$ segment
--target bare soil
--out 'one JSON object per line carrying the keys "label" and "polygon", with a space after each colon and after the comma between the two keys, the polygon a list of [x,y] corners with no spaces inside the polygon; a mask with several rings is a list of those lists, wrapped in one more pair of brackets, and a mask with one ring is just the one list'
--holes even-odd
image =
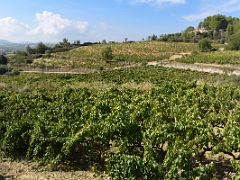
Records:
{"label": "bare soil", "polygon": [[49,168],[45,167],[33,162],[26,162],[22,161],[20,162],[15,162],[8,161],[4,162],[0,162],[0,180],[11,180],[15,179],[22,180],[70,180],[91,180],[108,179],[106,175],[97,175],[96,173],[87,171],[70,171],[66,172],[62,171],[50,171]]}

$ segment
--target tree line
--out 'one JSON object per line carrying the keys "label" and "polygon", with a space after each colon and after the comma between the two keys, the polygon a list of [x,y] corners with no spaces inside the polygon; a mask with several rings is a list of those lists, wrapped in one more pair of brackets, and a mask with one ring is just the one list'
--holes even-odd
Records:
{"label": "tree line", "polygon": [[155,35],[155,34],[148,36],[147,40],[153,41],[172,42],[191,42],[195,43],[198,42],[203,39],[208,39],[212,42],[224,44],[229,44],[227,48],[231,50],[239,50],[240,48],[240,19],[238,18],[219,14],[217,15],[209,16],[202,21],[201,21],[197,27],[190,26],[188,27],[183,31],[179,33],[168,34],[164,34],[159,36]]}

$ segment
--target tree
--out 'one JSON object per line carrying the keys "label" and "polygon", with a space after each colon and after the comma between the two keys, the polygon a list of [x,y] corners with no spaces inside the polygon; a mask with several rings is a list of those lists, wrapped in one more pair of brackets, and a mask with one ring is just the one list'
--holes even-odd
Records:
{"label": "tree", "polygon": [[229,24],[227,28],[227,35],[228,37],[232,35],[233,35],[234,31],[233,25],[231,24]]}
{"label": "tree", "polygon": [[158,37],[156,36],[158,35],[153,34],[151,38],[152,41],[156,41]]}
{"label": "tree", "polygon": [[240,32],[236,34],[235,34],[230,37],[229,43],[227,47],[227,49],[232,50],[240,50]]}
{"label": "tree", "polygon": [[199,26],[206,28],[207,30],[214,31],[219,31],[221,29],[226,30],[227,27],[229,22],[228,23],[229,17],[227,20],[227,17],[223,15],[217,14],[219,15],[210,16],[204,19],[204,21],[199,23]]}
{"label": "tree", "polygon": [[26,52],[29,54],[35,54],[36,52],[36,50],[32,48],[28,45],[26,48]]}
{"label": "tree", "polygon": [[189,33],[191,33],[196,29],[192,26],[190,26],[187,28],[186,29],[184,32]]}
{"label": "tree", "polygon": [[0,64],[2,65],[6,65],[8,62],[8,60],[6,56],[2,55],[0,55]]}
{"label": "tree", "polygon": [[195,35],[194,30],[196,29],[194,27],[190,26],[184,31],[183,30],[182,36],[186,42],[186,39],[190,39],[194,37]]}
{"label": "tree", "polygon": [[61,47],[67,48],[71,46],[71,43],[67,40],[69,39],[65,38],[62,40],[63,41],[59,43]]}
{"label": "tree", "polygon": [[107,47],[103,49],[102,52],[102,58],[108,62],[109,61],[113,59],[113,55],[111,47]]}
{"label": "tree", "polygon": [[211,42],[209,39],[205,38],[201,40],[200,40],[198,44],[200,50],[204,52],[210,51],[212,49]]}
{"label": "tree", "polygon": [[80,40],[76,40],[75,42],[74,40],[74,45],[78,46],[82,45],[81,44]]}
{"label": "tree", "polygon": [[49,49],[44,43],[41,42],[37,44],[36,49],[36,53],[42,54],[46,53],[44,52]]}
{"label": "tree", "polygon": [[150,41],[156,41],[158,39],[157,35],[153,34],[154,35],[149,35],[147,39]]}
{"label": "tree", "polygon": [[233,24],[232,22],[233,26],[233,31],[234,33],[238,33],[240,30],[240,19],[238,18],[233,18]]}

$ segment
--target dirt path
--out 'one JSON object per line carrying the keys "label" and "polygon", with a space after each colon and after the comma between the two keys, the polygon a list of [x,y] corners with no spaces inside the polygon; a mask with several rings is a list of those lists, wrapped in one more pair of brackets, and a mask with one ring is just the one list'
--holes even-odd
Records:
{"label": "dirt path", "polygon": [[148,65],[165,67],[170,68],[180,69],[187,70],[197,71],[201,72],[205,72],[213,74],[213,73],[222,74],[226,74],[230,76],[233,75],[240,76],[240,66],[227,64],[228,65],[215,64],[197,63],[192,64],[182,63],[176,62],[175,60],[183,57],[184,56],[191,55],[191,53],[180,53],[172,55],[169,60],[162,61],[158,62],[159,61],[148,62]]}
{"label": "dirt path", "polygon": [[224,74],[224,71],[222,69],[214,67],[206,67],[199,65],[193,64],[189,64],[173,62],[151,62],[149,63],[148,64],[148,65],[159,66],[170,68],[181,69],[186,70],[190,70],[204,72],[213,73]]}
{"label": "dirt path", "polygon": [[205,64],[195,63],[197,64],[190,64],[174,62],[166,61],[164,62],[149,62],[148,65],[159,66],[168,68],[172,68],[185,70],[189,70],[203,72],[214,74],[214,73],[221,74],[225,74],[230,76],[233,75],[240,76],[240,66],[226,65]]}
{"label": "dirt path", "polygon": [[102,179],[104,180],[108,178],[105,176],[100,176],[88,171],[74,171],[66,172],[60,171],[52,172],[43,167],[39,166],[37,163],[23,162],[12,162],[6,161],[8,162],[0,162],[0,180],[10,180],[14,179],[23,180],[50,180],[48,179],[55,180],[97,180]]}

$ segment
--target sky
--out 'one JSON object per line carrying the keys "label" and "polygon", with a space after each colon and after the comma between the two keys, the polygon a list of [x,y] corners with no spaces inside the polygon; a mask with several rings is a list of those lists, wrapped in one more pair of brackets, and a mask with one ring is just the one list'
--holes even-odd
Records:
{"label": "sky", "polygon": [[123,41],[126,37],[130,40],[139,40],[153,34],[157,35],[170,33],[181,32],[189,26],[197,26],[199,22],[209,15],[222,14],[229,16],[240,17],[240,0],[0,0],[0,39],[8,40],[14,42],[57,42],[66,37],[71,41],[78,40],[82,42],[91,41],[100,41],[104,40],[111,41]]}

